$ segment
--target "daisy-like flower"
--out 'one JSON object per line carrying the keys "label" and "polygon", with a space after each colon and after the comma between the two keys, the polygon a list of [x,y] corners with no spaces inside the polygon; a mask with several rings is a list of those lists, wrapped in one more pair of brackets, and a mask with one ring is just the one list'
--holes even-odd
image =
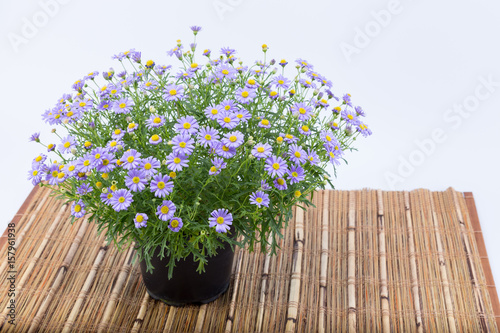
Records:
{"label": "daisy-like flower", "polygon": [[260,188],[264,191],[269,190],[271,189],[270,184],[269,186],[265,180],[261,180],[261,186]]}
{"label": "daisy-like flower", "polygon": [[59,173],[59,168],[58,164],[54,163],[48,167],[48,168],[46,172],[46,178],[45,180],[49,182],[50,185],[55,185],[59,183],[58,175]]}
{"label": "daisy-like flower", "polygon": [[236,51],[235,50],[228,47],[224,47],[222,48],[221,48],[220,52],[221,54],[226,56],[227,57],[228,57],[236,53]]}
{"label": "daisy-like flower", "polygon": [[114,102],[112,107],[114,112],[118,114],[128,114],[131,110],[134,105],[133,101],[129,99],[125,98],[122,98],[117,101]]}
{"label": "daisy-like flower", "polygon": [[265,128],[269,128],[271,127],[271,123],[268,121],[270,120],[268,120],[264,118],[265,119],[263,119],[258,123],[258,127]]}
{"label": "daisy-like flower", "polygon": [[90,152],[91,158],[92,167],[98,168],[103,162],[103,158],[106,157],[107,151],[107,150],[101,147],[97,147]]}
{"label": "daisy-like flower", "polygon": [[207,147],[207,146],[212,148],[217,145],[219,141],[218,141],[220,137],[217,130],[207,126],[208,127],[202,127],[198,133],[198,141],[202,146]]}
{"label": "daisy-like flower", "polygon": [[168,155],[166,160],[167,164],[167,167],[171,170],[175,172],[180,171],[184,168],[182,167],[187,167],[189,162],[186,157],[186,156],[178,154],[177,154],[173,152],[172,153]]}
{"label": "daisy-like flower", "polygon": [[31,180],[33,185],[35,186],[40,183],[45,175],[45,174],[42,170],[35,168],[34,168],[28,172],[28,180]]}
{"label": "daisy-like flower", "polygon": [[343,104],[347,104],[346,105],[352,106],[351,97],[351,95],[349,94],[344,94],[346,95],[342,96]]}
{"label": "daisy-like flower", "polygon": [[222,143],[219,143],[217,147],[215,149],[215,153],[220,156],[224,158],[230,158],[236,155],[236,148],[232,147],[228,147]]}
{"label": "daisy-like flower", "polygon": [[165,87],[164,92],[163,98],[167,101],[174,101],[181,100],[185,98],[184,91],[184,87],[181,85],[170,84]]}
{"label": "daisy-like flower", "polygon": [[238,102],[243,104],[247,104],[253,101],[253,100],[256,96],[255,90],[253,89],[244,88],[240,88],[235,91],[235,98]]}
{"label": "daisy-like flower", "polygon": [[359,116],[363,116],[363,117],[365,116],[365,112],[363,110],[361,106],[356,106],[355,109],[357,115]]}
{"label": "daisy-like flower", "polygon": [[243,108],[235,112],[236,117],[238,118],[240,122],[245,122],[249,119],[251,118],[251,114],[245,109]]}
{"label": "daisy-like flower", "polygon": [[276,177],[274,176],[282,177],[287,173],[288,169],[287,165],[285,160],[284,160],[280,157],[272,155],[272,156],[267,159],[266,162],[265,170],[269,173],[271,177]]}
{"label": "daisy-like flower", "polygon": [[225,134],[221,141],[226,146],[230,148],[238,148],[242,144],[244,140],[244,136],[241,132],[237,131],[233,131],[235,132],[230,132]]}
{"label": "daisy-like flower", "polygon": [[251,78],[250,79],[249,78],[245,84],[246,87],[251,89],[255,89],[260,86],[258,82],[255,79]]}
{"label": "daisy-like flower", "polygon": [[257,143],[253,148],[251,152],[256,158],[260,159],[265,158],[271,155],[272,153],[272,146],[266,143]]}
{"label": "daisy-like flower", "polygon": [[333,147],[326,145],[325,145],[327,156],[329,157],[330,161],[333,165],[340,165],[340,155]]}
{"label": "daisy-like flower", "polygon": [[103,99],[97,107],[97,110],[102,111],[109,111],[112,106],[112,103],[108,100]]}
{"label": "daisy-like flower", "polygon": [[220,106],[222,110],[234,112],[237,111],[237,107],[236,103],[232,100],[225,100],[220,103]]}
{"label": "daisy-like flower", "polygon": [[291,111],[295,117],[296,115],[300,121],[307,121],[311,117],[312,107],[307,105],[306,104],[302,102],[303,103],[297,103],[291,107]]}
{"label": "daisy-like flower", "polygon": [[325,77],[321,75],[318,75],[317,80],[318,81],[320,82],[322,86],[327,86],[329,88],[333,87],[332,86],[332,82]]}
{"label": "daisy-like flower", "polygon": [[298,138],[291,134],[288,134],[280,133],[280,137],[282,137],[285,142],[290,144],[295,143],[298,141]]}
{"label": "daisy-like flower", "polygon": [[154,69],[157,75],[161,76],[162,75],[173,66],[169,65],[168,66],[162,65],[156,65]]}
{"label": "daisy-like flower", "polygon": [[114,192],[112,197],[110,200],[110,205],[111,203],[113,209],[117,212],[128,209],[128,208],[133,201],[133,197],[131,193],[126,189],[118,189],[118,190]]}
{"label": "daisy-like flower", "polygon": [[160,172],[158,175],[154,176],[151,182],[150,186],[151,192],[153,192],[156,197],[160,197],[163,198],[172,193],[174,185],[172,181],[170,181],[170,177],[167,175],[162,175]]}
{"label": "daisy-like flower", "polygon": [[209,49],[205,49],[203,52],[203,56],[205,56],[209,57],[211,53],[211,50]]}
{"label": "daisy-like flower", "polygon": [[219,105],[211,105],[213,106],[208,106],[204,111],[205,115],[211,120],[215,120],[217,119],[219,114],[222,110],[222,107]]}
{"label": "daisy-like flower", "polygon": [[157,210],[156,215],[158,215],[158,218],[163,221],[167,221],[171,219],[175,213],[176,209],[176,207],[172,201],[168,200],[164,200],[161,205],[157,207]]}
{"label": "daisy-like flower", "polygon": [[108,153],[105,153],[101,155],[101,162],[96,168],[97,171],[107,173],[111,171],[116,168],[116,163],[117,161],[112,154]]}
{"label": "daisy-like flower", "polygon": [[78,159],[76,163],[77,168],[79,172],[81,172],[85,173],[92,170],[93,166],[92,165],[92,158],[93,158],[92,154],[88,153]]}
{"label": "daisy-like flower", "polygon": [[310,148],[307,152],[307,160],[313,165],[318,165],[320,161],[318,154],[313,150],[311,149]]}
{"label": "daisy-like flower", "polygon": [[172,147],[174,152],[177,153],[185,155],[190,155],[194,149],[194,143],[195,143],[194,139],[192,139],[190,135],[187,135],[179,134],[172,139],[173,146]]}
{"label": "daisy-like flower", "polygon": [[211,212],[211,217],[209,217],[209,226],[211,227],[215,227],[216,231],[220,233],[226,232],[230,229],[230,225],[232,225],[233,218],[231,213],[226,209],[218,209]]}
{"label": "daisy-like flower", "polygon": [[288,63],[285,59],[281,59],[279,63],[280,66],[285,67]]}
{"label": "daisy-like flower", "polygon": [[311,80],[307,79],[300,79],[299,82],[303,87],[308,88],[314,88],[312,89],[316,88],[316,86]]}
{"label": "daisy-like flower", "polygon": [[261,191],[255,191],[257,192],[253,192],[250,196],[250,203],[258,206],[259,208],[263,206],[268,207],[269,207],[269,202],[270,202],[268,194]]}
{"label": "daisy-like flower", "polygon": [[112,134],[112,139],[117,140],[121,140],[125,134],[125,132],[121,129],[118,128],[114,130]]}
{"label": "daisy-like flower", "polygon": [[113,196],[113,193],[109,188],[107,193],[101,193],[100,197],[102,202],[107,205],[110,205],[110,200],[111,200]]}
{"label": "daisy-like flower", "polygon": [[132,122],[128,124],[127,129],[127,133],[131,133],[135,131],[138,127],[138,124],[137,124],[133,122]]}
{"label": "daisy-like flower", "polygon": [[75,216],[76,218],[80,218],[84,216],[86,213],[85,207],[86,207],[82,200],[77,201],[79,202],[75,202],[72,204],[71,211],[71,215]]}
{"label": "daisy-like flower", "polygon": [[300,125],[298,129],[300,134],[308,136],[311,135],[311,131],[309,127],[310,126],[304,125],[301,126]]}
{"label": "daisy-like flower", "polygon": [[34,158],[32,162],[32,167],[34,168],[39,166],[43,164],[45,161],[47,157],[45,154],[41,154]]}
{"label": "daisy-like flower", "polygon": [[158,88],[158,82],[155,80],[151,79],[151,80],[146,81],[143,83],[142,83],[141,87],[143,90],[150,91],[157,90]]}
{"label": "daisy-like flower", "polygon": [[126,178],[125,179],[125,185],[133,192],[138,192],[143,191],[147,183],[146,176],[142,170],[135,170],[135,169],[129,171]]}
{"label": "daisy-like flower", "polygon": [[177,232],[182,228],[183,224],[182,219],[178,217],[173,217],[170,221],[169,226],[168,224],[169,229],[173,231],[173,232]]}
{"label": "daisy-like flower", "polygon": [[199,126],[197,121],[194,117],[190,116],[186,116],[180,118],[175,126],[176,131],[180,133],[180,134],[189,135],[194,135],[197,133]]}
{"label": "daisy-like flower", "polygon": [[364,137],[366,137],[372,134],[372,131],[364,124],[360,122],[358,126],[356,127],[357,131],[361,133]]}
{"label": "daisy-like flower", "polygon": [[299,165],[293,165],[295,166],[291,166],[289,171],[288,174],[290,177],[290,184],[298,183],[299,182],[305,179],[304,169]]}
{"label": "daisy-like flower", "polygon": [[309,64],[306,60],[302,59],[298,59],[297,58],[296,63],[303,68],[306,68],[307,70],[311,70],[313,69],[313,65]]}
{"label": "daisy-like flower", "polygon": [[212,161],[213,166],[211,167],[209,171],[209,175],[216,175],[220,173],[222,169],[226,168],[227,165],[222,158],[213,158]]}
{"label": "daisy-like flower", "polygon": [[150,177],[154,175],[156,173],[157,169],[161,167],[161,165],[160,161],[153,157],[147,157],[149,158],[141,159],[139,170],[143,171],[146,177]]}
{"label": "daisy-like flower", "polygon": [[235,114],[229,111],[224,111],[220,113],[218,119],[217,117],[217,121],[221,127],[229,129],[233,129],[234,128],[238,125],[239,121],[239,120],[235,115]]}
{"label": "daisy-like flower", "polygon": [[237,71],[231,66],[229,66],[224,64],[219,66],[216,69],[216,77],[220,79],[224,79],[225,78],[229,80],[235,79],[237,74]]}
{"label": "daisy-like flower", "polygon": [[141,161],[140,157],[141,155],[142,154],[133,149],[131,149],[125,152],[120,160],[122,164],[121,166],[126,170],[130,170],[139,167]]}
{"label": "daisy-like flower", "polygon": [[56,146],[54,145],[56,144],[51,144],[53,143],[47,145],[47,152],[49,152],[54,151]]}
{"label": "daisy-like flower", "polygon": [[93,189],[89,184],[85,183],[82,183],[77,189],[77,193],[80,195],[85,195],[93,191]]}
{"label": "daisy-like flower", "polygon": [[137,213],[134,219],[134,223],[136,228],[146,227],[147,225],[148,216],[146,214],[142,213]]}
{"label": "daisy-like flower", "polygon": [[358,118],[358,117],[355,112],[345,110],[341,112],[341,117],[349,124],[353,126],[357,126],[360,122],[360,121]]}
{"label": "daisy-like flower", "polygon": [[84,80],[90,79],[94,79],[98,74],[99,76],[99,72],[98,71],[94,71],[89,73],[84,77]]}
{"label": "daisy-like flower", "polygon": [[32,134],[29,139],[30,142],[40,142],[39,136],[40,138],[40,132],[38,132],[33,134]]}
{"label": "daisy-like flower", "polygon": [[63,138],[62,142],[58,147],[59,151],[63,153],[67,153],[71,152],[71,149],[76,147],[77,145],[75,138],[70,135],[69,135],[64,138]]}
{"label": "daisy-like flower", "polygon": [[147,120],[146,121],[146,127],[148,127],[148,129],[156,128],[164,125],[165,124],[165,120],[164,116],[158,115],[154,114],[156,115],[151,115],[149,119]]}
{"label": "daisy-like flower", "polygon": [[279,75],[274,78],[272,83],[275,87],[285,89],[285,90],[289,88],[290,86],[291,81],[287,78],[282,75]]}
{"label": "daisy-like flower", "polygon": [[286,180],[283,178],[276,178],[274,181],[274,183],[275,187],[279,190],[286,190],[288,188],[287,185]]}
{"label": "daisy-like flower", "polygon": [[289,153],[290,159],[290,160],[298,164],[301,164],[305,162],[307,158],[306,153],[301,147],[295,144],[292,144],[289,148],[288,155]]}
{"label": "daisy-like flower", "polygon": [[150,137],[149,142],[150,144],[155,145],[156,145],[162,142],[163,141],[161,137],[159,135],[155,134],[154,134]]}

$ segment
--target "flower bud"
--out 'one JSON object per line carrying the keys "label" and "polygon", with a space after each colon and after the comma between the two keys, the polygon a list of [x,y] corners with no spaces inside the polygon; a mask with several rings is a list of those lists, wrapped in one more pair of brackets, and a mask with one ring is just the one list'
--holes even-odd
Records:
{"label": "flower bud", "polygon": [[169,145],[173,145],[173,143],[170,139],[167,144]]}
{"label": "flower bud", "polygon": [[92,174],[92,172],[91,171],[87,171],[85,174],[87,175],[85,176],[91,176]]}
{"label": "flower bud", "polygon": [[273,59],[270,61],[270,65],[275,65],[276,61],[277,60]]}
{"label": "flower bud", "polygon": [[329,176],[325,174],[324,176],[325,177],[323,178],[328,180],[330,177]]}
{"label": "flower bud", "polygon": [[155,107],[154,106],[150,106],[149,109],[149,110],[151,113],[155,113],[156,111]]}
{"label": "flower bud", "polygon": [[101,192],[104,193],[108,193],[108,188],[102,188]]}
{"label": "flower bud", "polygon": [[126,116],[126,121],[130,123],[131,121],[132,123],[132,119],[129,115],[127,118]]}
{"label": "flower bud", "polygon": [[301,71],[303,73],[307,72],[306,71],[306,68],[302,68]]}
{"label": "flower bud", "polygon": [[124,149],[123,148],[123,146],[121,145],[117,145],[117,149],[120,150]]}
{"label": "flower bud", "polygon": [[64,124],[68,124],[69,123],[69,119],[65,119],[62,121]]}
{"label": "flower bud", "polygon": [[72,155],[76,154],[76,149],[74,148],[71,149],[71,154],[74,154]]}
{"label": "flower bud", "polygon": [[114,179],[111,183],[113,184],[111,185],[116,185],[117,183],[116,179],[115,181]]}
{"label": "flower bud", "polygon": [[316,88],[313,92],[314,97],[315,96],[319,94],[319,90],[317,89]]}
{"label": "flower bud", "polygon": [[163,160],[162,163],[162,165],[167,165],[167,161],[165,160]]}
{"label": "flower bud", "polygon": [[54,128],[50,131],[53,133],[57,132],[56,131],[56,129]]}

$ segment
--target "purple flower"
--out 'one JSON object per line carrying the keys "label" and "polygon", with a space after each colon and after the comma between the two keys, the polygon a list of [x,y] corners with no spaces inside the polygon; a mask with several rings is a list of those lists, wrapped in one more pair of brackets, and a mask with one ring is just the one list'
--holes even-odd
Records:
{"label": "purple flower", "polygon": [[34,168],[28,172],[28,180],[31,180],[33,185],[35,186],[40,183],[45,175],[45,174],[42,170],[35,168]]}
{"label": "purple flower", "polygon": [[94,71],[89,73],[88,72],[87,76],[84,77],[84,80],[90,79],[94,79],[99,73],[98,71]]}
{"label": "purple flower", "polygon": [[298,138],[291,134],[288,134],[280,133],[280,135],[283,139],[284,137],[284,141],[290,144],[295,143],[298,141]]}
{"label": "purple flower", "polygon": [[235,112],[236,117],[238,118],[240,122],[245,122],[249,119],[251,118],[251,114],[245,109],[241,109]]}
{"label": "purple flower", "polygon": [[200,130],[198,134],[198,141],[202,146],[207,147],[214,147],[220,141],[218,141],[220,137],[217,130],[207,126],[208,127],[204,127],[200,128]]}
{"label": "purple flower", "polygon": [[279,63],[280,66],[285,67],[288,63],[285,59],[281,59]]}
{"label": "purple flower", "polygon": [[243,143],[244,139],[244,137],[242,133],[238,131],[233,131],[235,132],[230,132],[225,134],[223,139],[221,140],[224,145],[230,148],[238,148]]}
{"label": "purple flower", "polygon": [[39,166],[43,164],[45,161],[47,157],[45,154],[40,154],[40,155],[33,159],[32,163],[32,167],[34,168]]}
{"label": "purple flower", "polygon": [[190,116],[186,116],[180,118],[175,126],[176,130],[181,134],[188,135],[195,135],[197,132],[199,127],[198,123],[194,117]]}
{"label": "purple flower", "polygon": [[238,125],[239,121],[239,120],[235,115],[235,114],[229,111],[225,111],[220,113],[218,119],[217,117],[217,121],[221,127],[229,129],[233,129],[234,128]]}
{"label": "purple flower", "polygon": [[183,224],[182,219],[177,217],[173,217],[170,221],[169,225],[168,226],[173,232],[177,232],[182,228]]}
{"label": "purple flower", "polygon": [[214,106],[208,106],[204,111],[206,116],[211,120],[216,120],[218,117],[219,113],[223,110],[221,106],[216,105]]}
{"label": "purple flower", "polygon": [[243,104],[247,104],[253,101],[253,100],[256,96],[255,90],[246,88],[240,88],[235,91],[235,99],[239,102]]}
{"label": "purple flower", "polygon": [[270,122],[268,121],[270,120],[268,120],[264,118],[265,119],[263,119],[258,123],[258,127],[265,128],[270,128],[271,126]]}
{"label": "purple flower", "polygon": [[233,67],[226,65],[220,65],[216,70],[216,74],[217,78],[221,79],[226,78],[229,80],[236,78],[237,72]]}
{"label": "purple flower", "polygon": [[190,135],[187,135],[179,134],[172,139],[173,146],[172,147],[174,152],[180,154],[186,155],[190,155],[194,149],[194,143],[195,143],[194,139],[192,139]]}
{"label": "purple flower", "polygon": [[343,101],[343,105],[344,104],[351,106],[352,106],[351,100],[351,96],[350,94],[346,94],[342,97]]}
{"label": "purple flower", "polygon": [[167,101],[174,101],[181,100],[185,98],[184,91],[184,87],[181,85],[179,85],[172,84],[165,87],[164,92],[163,98]]}
{"label": "purple flower", "polygon": [[212,159],[213,166],[211,167],[209,171],[209,175],[216,175],[220,173],[222,169],[226,168],[227,165],[222,158],[216,158]]}
{"label": "purple flower", "polygon": [[159,115],[151,115],[149,119],[146,122],[146,126],[150,129],[159,127],[165,124],[165,119],[163,116]]}
{"label": "purple flower", "polygon": [[[96,165],[96,170],[99,172],[104,172],[106,173],[111,171],[116,168],[116,163],[117,161],[112,154],[108,153],[105,153],[101,155],[101,162],[97,167]],[[94,157],[95,159],[95,154]]]}
{"label": "purple flower", "polygon": [[129,170],[137,168],[140,164],[141,160],[140,159],[141,153],[140,153],[133,149],[131,149],[125,152],[120,160],[123,163],[122,166],[125,170]]}
{"label": "purple flower", "polygon": [[134,223],[136,228],[146,227],[147,225],[148,216],[146,214],[142,213],[137,213],[134,219]]}
{"label": "purple flower", "polygon": [[82,184],[82,185],[77,188],[77,193],[80,195],[85,195],[93,191],[93,189],[89,184],[85,183]]}
{"label": "purple flower", "polygon": [[300,78],[299,83],[306,88],[314,88],[312,89],[316,88],[316,85],[311,81],[307,79],[301,79]]}
{"label": "purple flower", "polygon": [[103,148],[99,147],[97,148],[96,148],[90,152],[91,158],[92,167],[94,167],[96,168],[103,164],[103,158],[107,157],[107,150]]}
{"label": "purple flower", "polygon": [[281,75],[274,77],[272,84],[277,87],[280,88],[287,90],[290,86],[291,81],[287,78],[282,75]]}
{"label": "purple flower", "polygon": [[304,170],[301,166],[297,165],[293,165],[295,166],[291,166],[289,171],[288,173],[290,177],[290,184],[298,183],[299,182],[305,179]]}
{"label": "purple flower", "polygon": [[298,164],[301,164],[305,162],[307,158],[306,156],[306,152],[299,146],[295,144],[292,144],[289,148],[288,155],[289,153],[290,159],[290,160]]}
{"label": "purple flower", "polygon": [[101,100],[101,101],[98,107],[96,108],[100,111],[108,111],[112,105],[112,103],[108,100]]}
{"label": "purple flower", "polygon": [[31,135],[29,141],[32,142],[30,141],[40,142],[39,136],[40,138],[40,132],[37,133],[35,133]]}
{"label": "purple flower", "polygon": [[212,211],[211,216],[209,219],[209,226],[211,227],[215,227],[217,232],[222,233],[222,232],[226,232],[230,229],[230,225],[232,225],[233,218],[231,213],[229,213],[227,209],[219,209]]}
{"label": "purple flower", "polygon": [[258,206],[259,208],[263,206],[268,207],[269,207],[269,201],[270,203],[269,196],[269,195],[261,191],[256,191],[258,192],[253,192],[250,196],[250,203]]}
{"label": "purple flower", "polygon": [[75,202],[72,204],[71,211],[71,215],[75,216],[76,218],[80,218],[84,216],[86,213],[85,207],[86,207],[82,200],[77,201],[79,202]]}
{"label": "purple flower", "polygon": [[119,100],[114,102],[113,105],[113,111],[118,114],[125,114],[129,113],[134,105],[132,101],[126,98],[122,98]]}
{"label": "purple flower", "polygon": [[145,173],[141,170],[135,170],[135,169],[129,171],[126,178],[125,179],[125,185],[133,192],[138,192],[143,191],[147,183],[146,177]]}
{"label": "purple flower", "polygon": [[270,190],[271,188],[267,183],[265,180],[261,180],[261,188],[263,191]]}
{"label": "purple flower", "polygon": [[372,134],[372,131],[364,124],[360,122],[360,124],[356,127],[357,131],[361,133],[364,137],[366,137]]}
{"label": "purple flower", "polygon": [[309,64],[306,60],[301,59],[297,59],[296,62],[297,64],[303,68],[305,68],[309,70],[312,70],[313,69],[313,65]]}
{"label": "purple flower", "polygon": [[334,165],[340,165],[340,163],[339,158],[340,160],[340,155],[333,147],[326,145],[325,144],[326,151],[331,163]]}
{"label": "purple flower", "polygon": [[361,106],[356,106],[355,109],[357,115],[360,116],[365,116],[365,112],[363,110]]}
{"label": "purple flower", "polygon": [[235,50],[228,47],[224,47],[222,48],[221,48],[220,52],[221,54],[226,56],[227,57],[231,56],[232,55],[237,52]]}
{"label": "purple flower", "polygon": [[157,169],[161,167],[161,163],[155,158],[153,157],[149,157],[145,159],[141,159],[140,170],[144,171],[145,176],[148,177],[153,176],[156,172]]}
{"label": "purple flower", "polygon": [[311,117],[312,107],[309,106],[304,103],[297,103],[291,107],[291,111],[293,115],[298,116],[298,119],[302,121],[306,121]]}
{"label": "purple flower", "polygon": [[266,143],[262,144],[263,143],[257,143],[254,147],[251,152],[254,156],[260,159],[263,158],[265,158],[271,155],[272,151],[272,146]]}
{"label": "purple flower", "polygon": [[113,193],[113,197],[110,199],[110,203],[115,211],[118,212],[122,210],[126,210],[130,205],[133,201],[133,197],[131,193],[128,190],[124,189],[120,189]]}
{"label": "purple flower", "polygon": [[225,145],[221,143],[219,143],[217,147],[215,149],[215,153],[220,156],[224,158],[230,158],[236,155],[236,148],[232,147],[228,147]]}
{"label": "purple flower", "polygon": [[222,110],[234,112],[237,110],[237,107],[234,101],[232,100],[225,100],[221,102],[220,106]]}
{"label": "purple flower", "polygon": [[154,69],[157,75],[161,76],[162,75],[166,72],[166,70],[170,69],[172,66],[168,65],[170,66],[160,65],[156,65]]}
{"label": "purple flower", "polygon": [[157,207],[157,211],[156,214],[160,220],[165,221],[166,221],[170,220],[173,216],[176,210],[176,207],[171,200],[164,200],[161,205]]}
{"label": "purple flower", "polygon": [[58,175],[59,173],[59,168],[58,164],[54,163],[50,165],[46,171],[46,181],[48,181],[50,185],[55,185],[59,183]]}
{"label": "purple flower", "polygon": [[187,156],[177,154],[173,152],[172,153],[168,155],[166,160],[168,168],[173,171],[181,171],[183,167],[187,167],[189,162],[186,157]]}
{"label": "purple flower", "polygon": [[172,181],[170,181],[170,177],[168,175],[164,175],[164,177],[160,172],[158,175],[154,176],[151,182],[150,186],[151,192],[153,192],[156,197],[159,197],[163,198],[172,193],[173,189],[174,186]]}
{"label": "purple flower", "polygon": [[105,204],[109,205],[111,200],[113,196],[113,192],[111,191],[110,191],[106,193],[101,193],[100,197],[102,202]]}
{"label": "purple flower", "polygon": [[354,126],[357,126],[360,122],[355,112],[345,110],[341,112],[341,115],[342,119],[346,120],[347,123]]}
{"label": "purple flower", "polygon": [[128,124],[127,129],[127,133],[131,133],[135,131],[138,127],[138,124],[137,124],[133,122],[132,122]]}
{"label": "purple flower", "polygon": [[77,168],[79,172],[81,172],[85,173],[92,170],[93,167],[92,162],[92,158],[93,158],[92,154],[88,153],[78,159],[76,163]]}
{"label": "purple flower", "polygon": [[313,150],[308,150],[307,153],[307,160],[313,165],[318,165],[320,161],[319,158],[318,154]]}
{"label": "purple flower", "polygon": [[117,128],[119,129],[115,129],[112,134],[112,139],[117,140],[118,140],[122,139],[125,134],[125,132],[121,129]]}
{"label": "purple flower", "polygon": [[266,162],[265,170],[273,177],[277,176],[280,177],[284,176],[288,170],[288,168],[286,162],[280,157],[278,157],[273,155],[267,159]]}
{"label": "purple flower", "polygon": [[161,137],[159,135],[155,134],[154,134],[150,137],[149,142],[150,144],[155,145],[156,145],[162,142],[163,141]]}
{"label": "purple flower", "polygon": [[63,153],[70,153],[72,148],[75,148],[77,145],[75,138],[70,135],[66,136],[68,137],[63,138],[62,142],[58,147],[59,151],[60,151]]}
{"label": "purple flower", "polygon": [[277,189],[280,190],[285,190],[287,189],[287,185],[285,179],[283,178],[278,178],[274,180],[274,184]]}
{"label": "purple flower", "polygon": [[299,127],[299,133],[307,136],[311,135],[311,131],[309,127],[310,126],[304,125],[303,125]]}
{"label": "purple flower", "polygon": [[158,88],[158,82],[155,80],[149,80],[145,82],[141,85],[142,90],[151,91],[159,89]]}

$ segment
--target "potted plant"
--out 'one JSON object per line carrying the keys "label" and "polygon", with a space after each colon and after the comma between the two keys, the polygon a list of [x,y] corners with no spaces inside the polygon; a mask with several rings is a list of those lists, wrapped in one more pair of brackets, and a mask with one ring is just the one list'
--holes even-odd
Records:
{"label": "potted plant", "polygon": [[196,36],[201,28],[192,26],[194,41],[186,50],[180,41],[168,53],[180,62],[178,69],[141,59],[141,53],[132,49],[114,56],[120,64],[120,71],[92,72],[73,84],[73,92],[62,96],[55,106],[42,114],[45,121],[63,129],[51,131],[57,137],[45,146],[36,132],[30,139],[44,145],[49,153],[58,157],[53,161],[45,151],[33,160],[29,178],[35,185],[50,186],[54,193],[71,203],[72,221],[88,214],[89,220],[97,223],[99,234],[104,231],[109,242],[114,242],[120,250],[135,243],[145,284],[152,297],[174,305],[211,301],[228,288],[235,245],[275,253],[281,232],[292,216],[292,206],[298,204],[309,206],[312,192],[330,182],[325,169],[328,163],[338,165],[359,135],[368,136],[371,132],[362,120],[364,113],[361,107],[353,106],[349,93],[340,98],[331,93],[332,82],[315,71],[310,63],[301,59],[293,63],[265,59],[269,47],[262,45],[263,59],[248,66],[238,60],[235,50],[225,47],[216,56],[208,48],[196,56]]}

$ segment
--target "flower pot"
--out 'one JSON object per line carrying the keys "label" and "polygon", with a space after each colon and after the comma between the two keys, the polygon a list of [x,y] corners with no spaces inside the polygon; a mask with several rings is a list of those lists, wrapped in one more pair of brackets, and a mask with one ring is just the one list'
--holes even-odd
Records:
{"label": "flower pot", "polygon": [[187,257],[176,262],[172,277],[169,281],[168,276],[168,268],[165,267],[169,260],[166,255],[162,260],[157,256],[161,247],[156,248],[151,261],[154,268],[152,273],[148,274],[145,261],[140,261],[140,266],[143,280],[149,294],[153,299],[160,300],[169,305],[180,306],[188,304],[201,304],[208,303],[216,299],[228,289],[230,281],[234,252],[229,244],[226,244],[224,249],[219,249],[215,256],[209,257],[205,266],[205,272],[200,274],[196,270],[198,266],[198,262],[194,262],[192,254]]}

